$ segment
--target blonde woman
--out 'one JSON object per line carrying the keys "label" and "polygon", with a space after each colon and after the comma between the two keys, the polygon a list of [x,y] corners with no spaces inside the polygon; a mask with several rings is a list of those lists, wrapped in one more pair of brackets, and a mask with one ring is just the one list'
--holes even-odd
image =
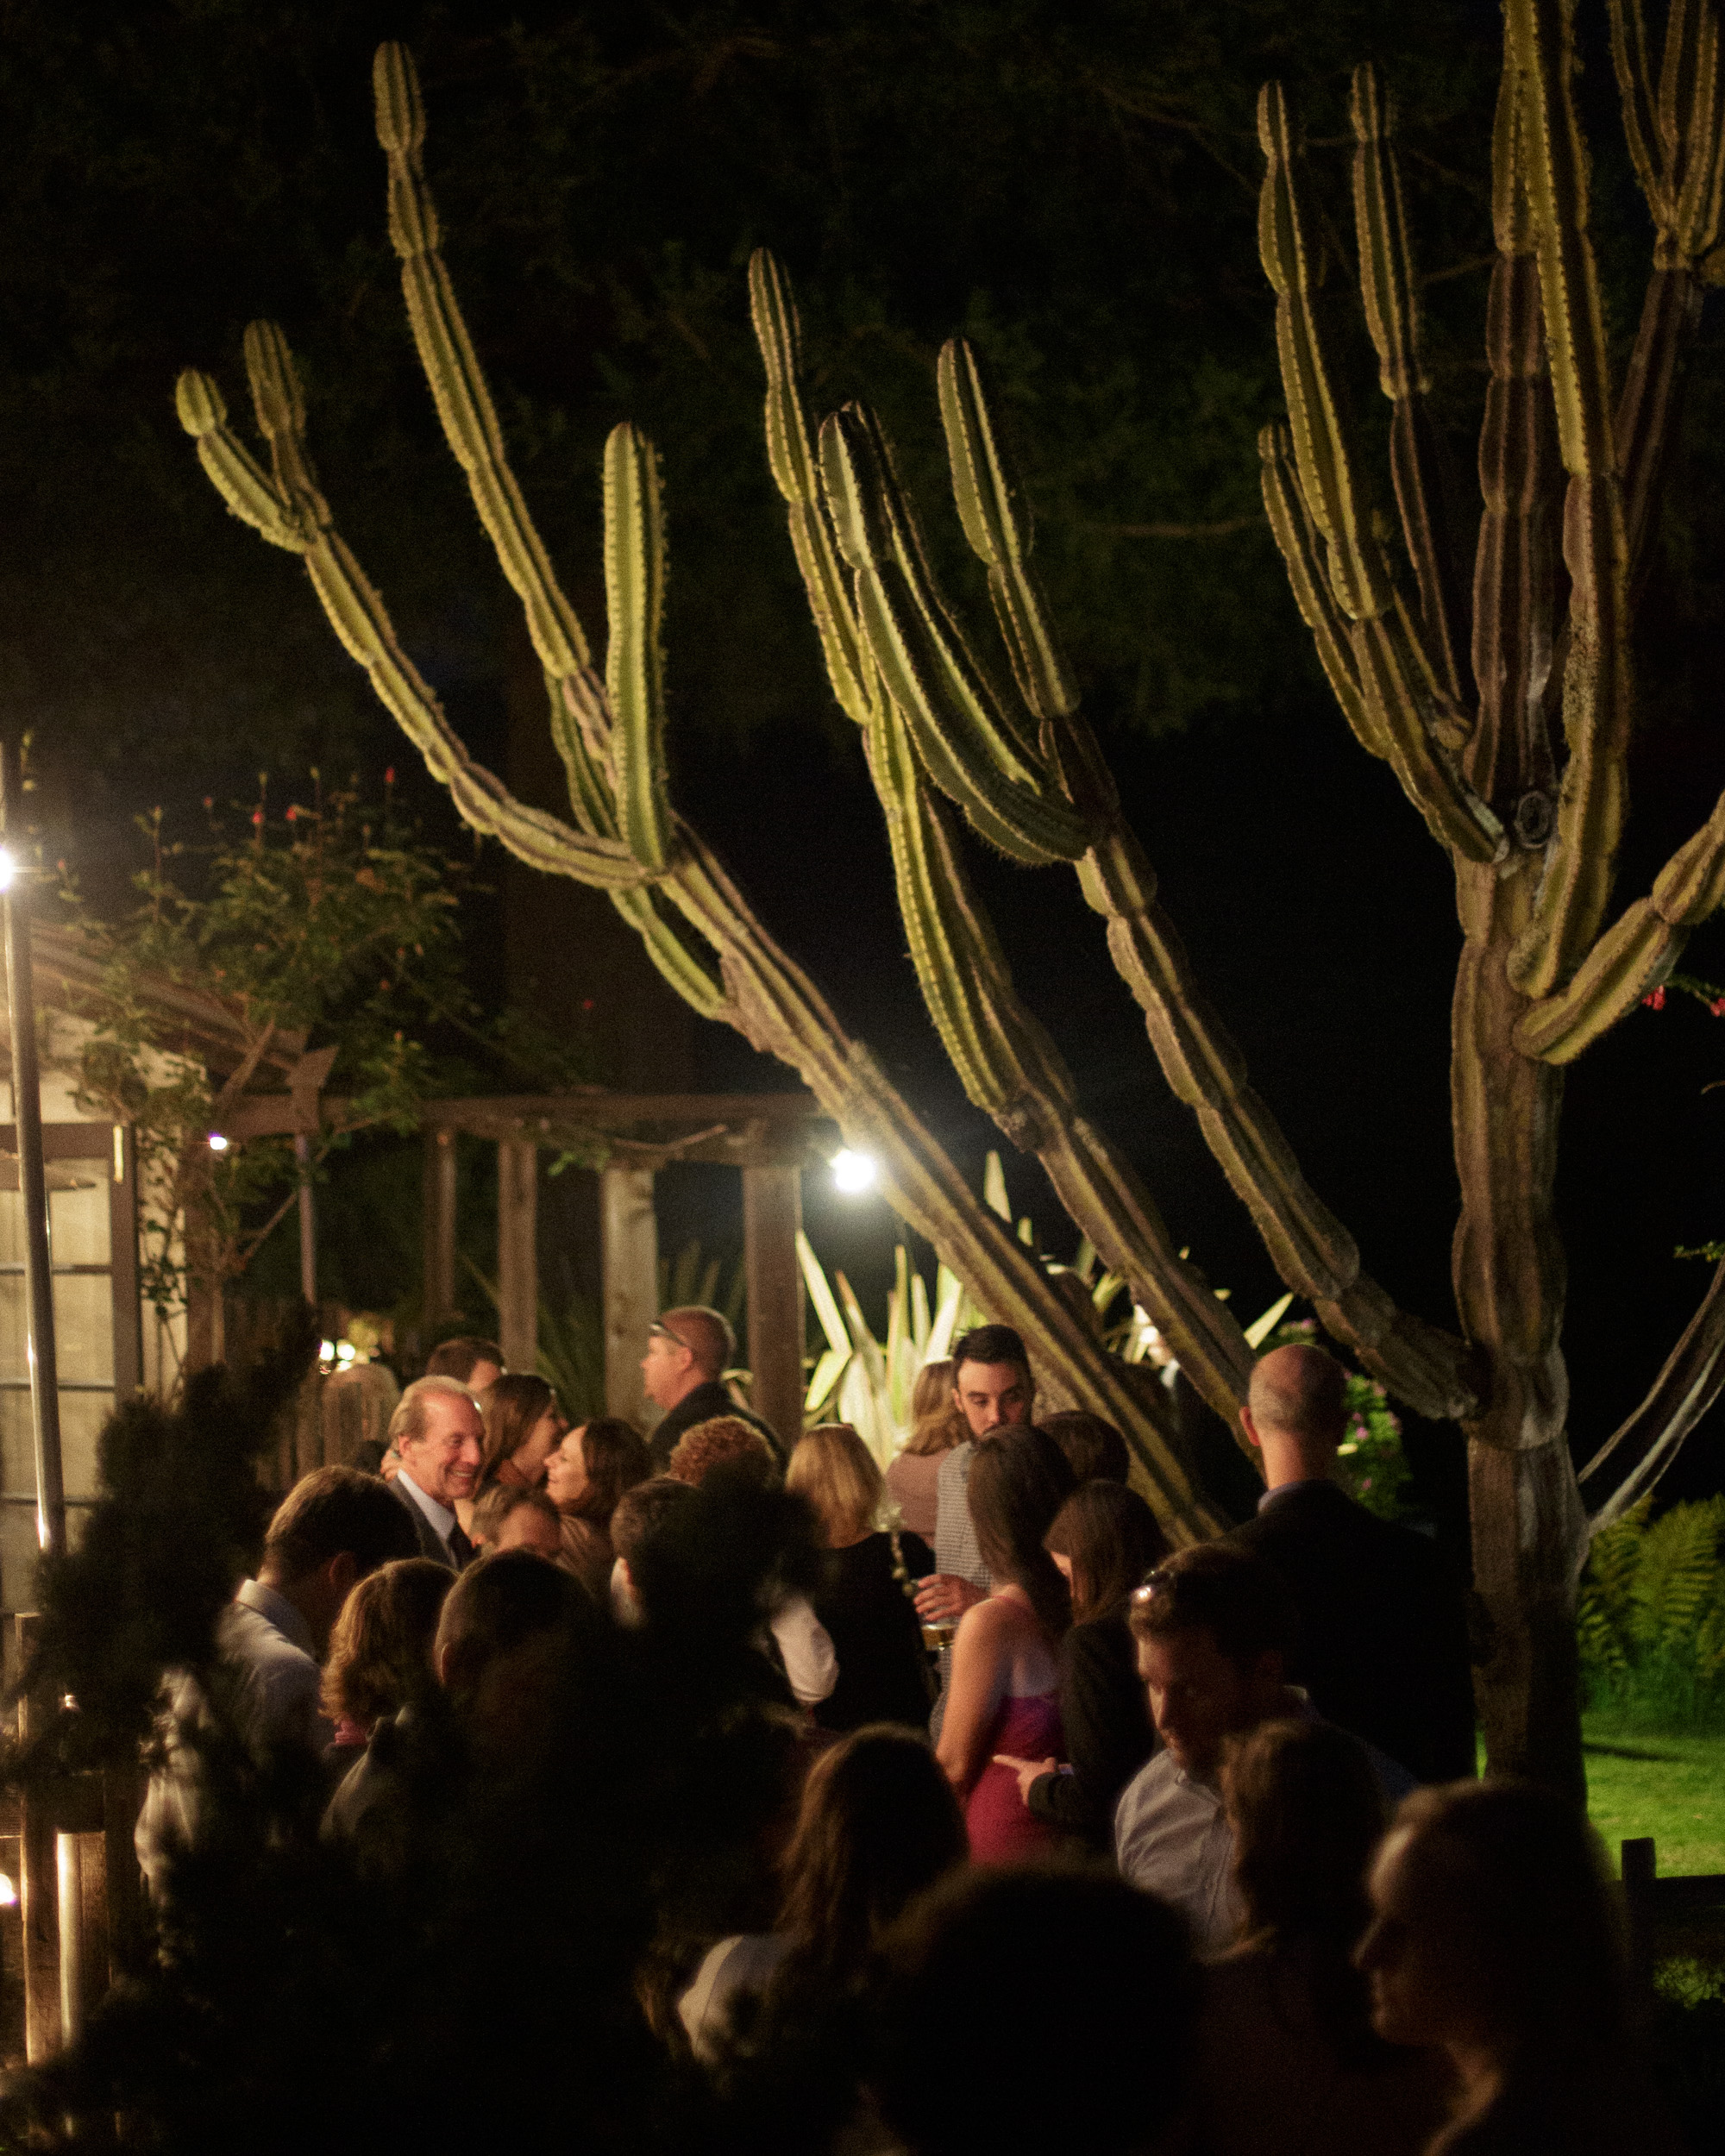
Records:
{"label": "blonde woman", "polygon": [[912,1399],[913,1434],[885,1472],[887,1493],[898,1506],[902,1531],[925,1546],[928,1562],[911,1564],[915,1575],[932,1570],[932,1551],[938,1507],[938,1478],[942,1457],[969,1433],[955,1399],[954,1367],[950,1358],[927,1363],[917,1376]]}
{"label": "blonde woman", "polygon": [[891,1535],[876,1528],[885,1489],[881,1471],[854,1428],[837,1423],[812,1429],[796,1444],[787,1474],[787,1485],[812,1506],[829,1554],[825,1584],[814,1599],[815,1615],[831,1638],[839,1670],[837,1685],[814,1714],[821,1727],[845,1732],[879,1721],[925,1726],[930,1707],[930,1689],[920,1629]]}

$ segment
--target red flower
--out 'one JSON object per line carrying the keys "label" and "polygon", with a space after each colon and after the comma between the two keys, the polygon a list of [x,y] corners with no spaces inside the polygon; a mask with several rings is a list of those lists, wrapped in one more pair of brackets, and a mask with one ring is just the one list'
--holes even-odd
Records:
{"label": "red flower", "polygon": [[1664,1009],[1665,999],[1665,989],[1662,984],[1641,1000],[1645,1006],[1656,1010]]}
{"label": "red flower", "polygon": [[298,811],[295,805],[290,805],[285,812],[285,820],[291,823],[297,820]]}
{"label": "red flower", "polygon": [[1725,995],[1722,997],[1709,1006],[1710,1014],[1718,1017],[1725,1016]]}
{"label": "red flower", "polygon": [[253,811],[251,820],[254,828],[261,827],[264,822],[264,813],[261,808]]}
{"label": "red flower", "polygon": [[591,1012],[596,1006],[594,999],[590,998],[583,1000],[581,1006],[584,1012]]}
{"label": "red flower", "polygon": [[386,768],[384,776],[384,781],[386,787],[392,787],[395,782],[395,773],[393,766]]}
{"label": "red flower", "polygon": [[213,797],[207,796],[204,798],[203,805],[206,812],[213,810]]}

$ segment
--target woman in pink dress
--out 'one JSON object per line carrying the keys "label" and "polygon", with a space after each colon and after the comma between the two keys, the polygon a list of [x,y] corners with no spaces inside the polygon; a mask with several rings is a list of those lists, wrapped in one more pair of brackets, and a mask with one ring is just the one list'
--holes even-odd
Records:
{"label": "woman in pink dress", "polygon": [[973,1861],[1005,1864],[1047,1853],[1061,1840],[1057,1830],[1029,1814],[1019,1799],[1016,1773],[995,1755],[1061,1760],[1064,1756],[1058,1703],[1057,1645],[1071,1618],[1067,1585],[1043,1545],[1043,1537],[1074,1485],[1071,1471],[1054,1441],[1032,1427],[1012,1426],[978,1444],[969,1475],[969,1500],[978,1544],[994,1582],[989,1597],[965,1613],[957,1629],[938,1757],[964,1806]]}

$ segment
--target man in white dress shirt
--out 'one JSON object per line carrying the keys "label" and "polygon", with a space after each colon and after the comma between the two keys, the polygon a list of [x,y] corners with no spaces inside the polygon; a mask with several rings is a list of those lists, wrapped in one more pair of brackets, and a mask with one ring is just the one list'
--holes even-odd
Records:
{"label": "man in white dress shirt", "polygon": [[[386,1562],[418,1554],[411,1523],[380,1480],[346,1466],[327,1466],[301,1479],[271,1520],[256,1577],[243,1580],[216,1622],[215,1683],[230,1733],[259,1766],[285,1750],[317,1759],[334,1733],[320,1710],[321,1664],[335,1621],[352,1586]],[[169,1700],[160,1731],[166,1757],[152,1776],[135,1835],[140,1865],[158,1895],[172,1851],[191,1846],[197,1838],[203,1790],[203,1760],[188,1732],[216,1727],[210,1700],[198,1679],[184,1670],[166,1680]]]}
{"label": "man in white dress shirt", "polygon": [[470,1561],[474,1549],[457,1518],[457,1503],[472,1499],[480,1473],[483,1433],[482,1412],[469,1388],[453,1378],[432,1375],[417,1380],[405,1388],[389,1423],[390,1441],[403,1463],[388,1487],[410,1515],[417,1539],[417,1553],[459,1571]]}

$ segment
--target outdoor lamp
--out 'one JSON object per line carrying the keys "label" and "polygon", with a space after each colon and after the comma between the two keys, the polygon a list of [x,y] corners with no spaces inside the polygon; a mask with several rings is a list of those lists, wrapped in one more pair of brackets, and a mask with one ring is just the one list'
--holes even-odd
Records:
{"label": "outdoor lamp", "polygon": [[847,1149],[841,1150],[831,1162],[835,1188],[842,1194],[853,1195],[865,1193],[874,1188],[878,1175],[877,1163],[870,1156]]}

